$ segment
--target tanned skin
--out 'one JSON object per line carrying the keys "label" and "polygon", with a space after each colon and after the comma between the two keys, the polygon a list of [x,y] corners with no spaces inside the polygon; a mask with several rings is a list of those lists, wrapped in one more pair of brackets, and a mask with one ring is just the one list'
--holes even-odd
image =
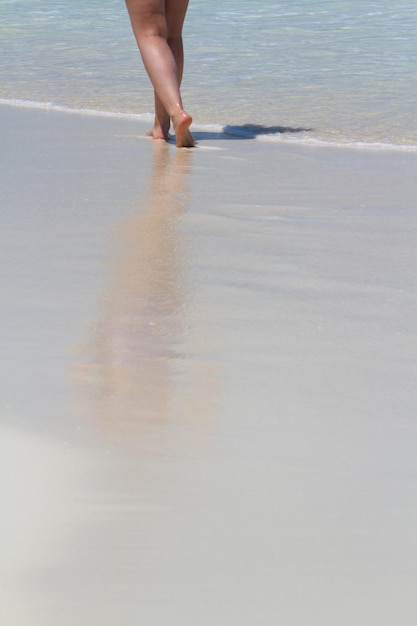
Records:
{"label": "tanned skin", "polygon": [[189,129],[193,118],[184,110],[180,90],[184,64],[182,29],[188,6],[188,0],[125,0],[134,33],[142,59],[145,68],[154,88],[155,108],[155,118],[153,126],[148,134],[155,139],[161,139],[168,140],[171,121],[175,132],[177,147],[193,147],[195,142]]}

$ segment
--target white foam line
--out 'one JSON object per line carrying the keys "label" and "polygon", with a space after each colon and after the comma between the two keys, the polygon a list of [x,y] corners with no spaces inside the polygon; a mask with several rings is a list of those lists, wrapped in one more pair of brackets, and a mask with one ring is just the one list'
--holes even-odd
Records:
{"label": "white foam line", "polygon": [[[243,139],[244,138],[266,142],[295,144],[316,147],[330,147],[361,150],[372,150],[387,151],[410,152],[417,153],[417,145],[376,142],[350,142],[323,140],[311,137],[289,136],[284,133],[254,135],[250,130],[246,131],[216,124],[202,124],[194,123],[192,129],[208,132],[216,132]],[[142,121],[148,121],[153,119],[153,113],[131,113],[80,108],[76,108],[51,102],[43,102],[14,99],[0,99],[0,105],[4,105],[56,111],[78,115]]]}
{"label": "white foam line", "polygon": [[151,113],[129,113],[114,111],[97,110],[93,109],[76,108],[51,102],[43,102],[14,99],[0,99],[0,105],[6,105],[23,108],[50,110],[72,114],[99,117],[106,117],[122,119],[139,120],[147,121],[153,117]]}
{"label": "white foam line", "polygon": [[354,142],[332,141],[309,137],[290,137],[280,133],[272,135],[258,135],[253,138],[259,141],[268,142],[299,144],[315,147],[332,147],[363,150],[377,150],[409,152],[417,152],[417,145],[407,144],[398,144],[378,142],[362,142],[358,141]]}

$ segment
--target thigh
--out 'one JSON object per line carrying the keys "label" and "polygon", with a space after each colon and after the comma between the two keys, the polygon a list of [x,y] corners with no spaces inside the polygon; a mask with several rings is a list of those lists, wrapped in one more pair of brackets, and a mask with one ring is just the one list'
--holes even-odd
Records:
{"label": "thigh", "polygon": [[168,37],[181,37],[182,29],[188,6],[189,0],[165,0],[165,10],[168,32]]}
{"label": "thigh", "polygon": [[136,36],[152,34],[156,34],[166,36],[167,32],[167,24],[165,12],[165,0],[126,0],[126,4],[135,34]]}

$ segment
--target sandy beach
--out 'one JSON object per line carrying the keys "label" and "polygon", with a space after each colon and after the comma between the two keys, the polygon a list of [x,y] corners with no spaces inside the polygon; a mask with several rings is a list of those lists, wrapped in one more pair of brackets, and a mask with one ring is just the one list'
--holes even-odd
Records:
{"label": "sandy beach", "polygon": [[0,492],[1,584],[0,623],[6,626],[276,626],[415,626],[417,618],[416,379],[417,369],[417,152],[398,149],[333,147],[242,138],[195,127],[196,149],[188,150],[147,138],[143,120],[0,105],[1,145],[1,329]]}

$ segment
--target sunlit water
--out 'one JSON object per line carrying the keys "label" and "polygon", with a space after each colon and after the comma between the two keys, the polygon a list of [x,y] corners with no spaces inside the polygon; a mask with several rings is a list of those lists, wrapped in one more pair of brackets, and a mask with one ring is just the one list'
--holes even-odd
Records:
{"label": "sunlit water", "polygon": [[[298,130],[290,136],[295,139],[416,145],[417,141],[416,107],[417,99],[417,9],[414,0],[399,0],[394,3],[384,0],[288,0],[254,3],[247,0],[214,1],[191,0],[185,27],[186,63],[183,93],[186,106],[199,124],[234,125],[254,124]],[[3,0],[0,9],[0,98],[55,103],[72,107],[143,114],[152,111],[152,92],[140,62],[124,3],[120,0],[99,0],[47,3],[36,0]]]}

